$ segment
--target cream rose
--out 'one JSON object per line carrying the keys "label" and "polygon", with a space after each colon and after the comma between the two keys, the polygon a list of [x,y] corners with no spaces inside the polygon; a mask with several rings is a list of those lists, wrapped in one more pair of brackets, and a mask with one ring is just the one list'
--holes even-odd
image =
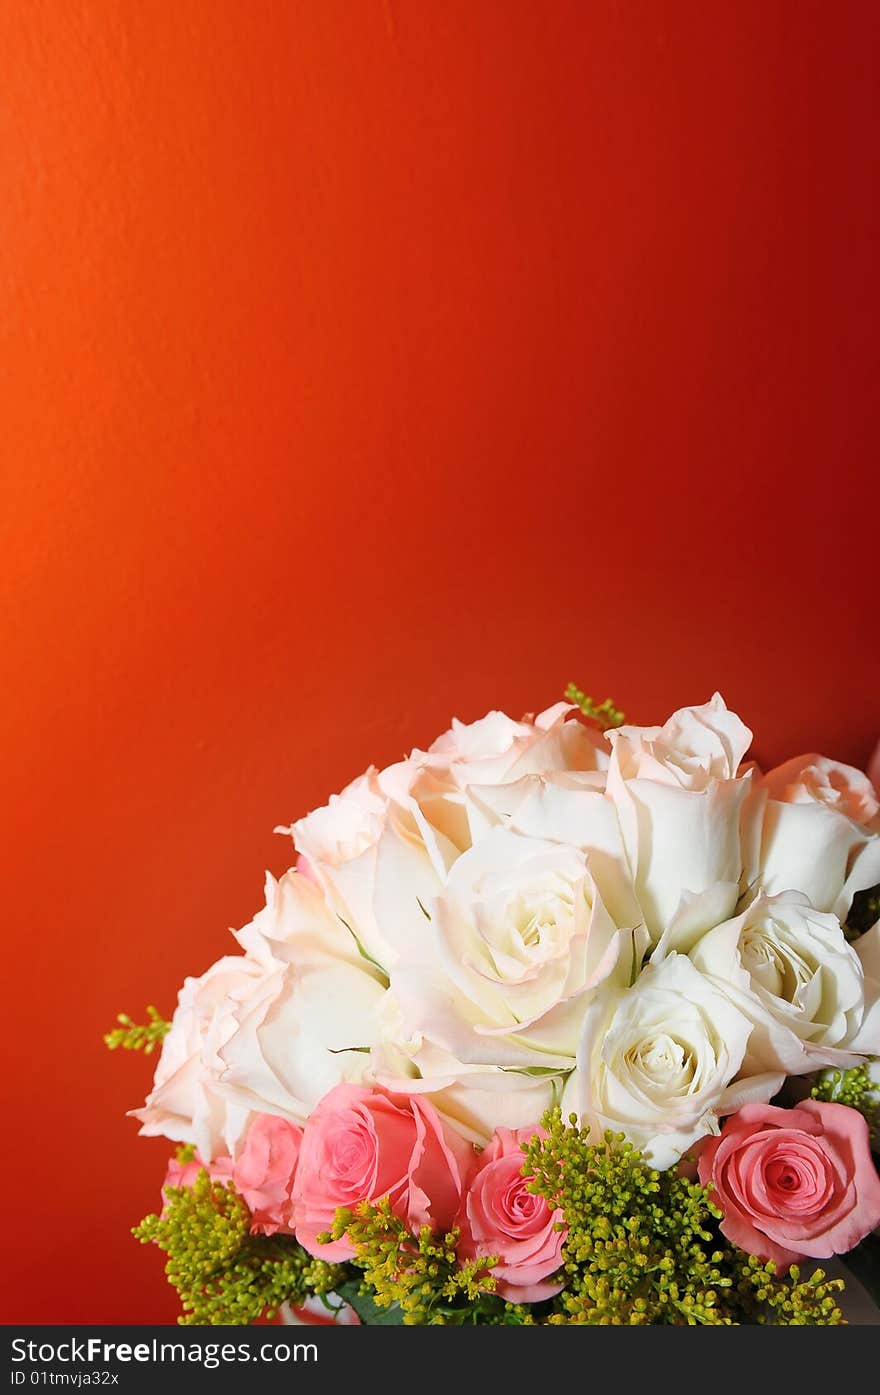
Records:
{"label": "cream rose", "polygon": [[[563,1098],[563,1113],[574,1110],[599,1140],[606,1129],[624,1133],[657,1168],[664,1169],[675,1163],[698,1138],[718,1132],[718,1118],[754,1095],[732,1086],[743,1061],[753,1024],[686,956],[671,954],[659,964],[648,964],[630,987],[610,982],[587,1008],[577,1058],[577,1069],[567,1082]],[[762,1081],[757,1088],[769,1098],[781,1082],[781,1076]]]}
{"label": "cream rose", "polygon": [[677,711],[663,727],[642,728],[626,726],[609,733],[613,751],[607,778],[607,794],[615,805],[638,898],[652,939],[656,942],[674,917],[686,892],[697,896],[720,882],[733,888],[727,914],[734,913],[737,884],[750,873],[750,858],[744,855],[742,838],[751,843],[752,773],[740,774],[741,763],[751,741],[751,733],[716,693],[707,705]]}
{"label": "cream rose", "polygon": [[254,1113],[274,1113],[301,1125],[323,1092],[342,1081],[359,1081],[370,1068],[370,1050],[378,1037],[379,1012],[386,988],[385,980],[361,955],[351,936],[327,907],[319,890],[300,874],[290,871],[278,881],[267,876],[265,908],[236,936],[246,953],[221,959],[200,978],[187,978],[159,1061],[152,1091],[144,1108],[133,1113],[143,1122],[141,1131],[195,1144],[206,1162],[219,1155],[234,1155]]}
{"label": "cream rose", "polygon": [[392,905],[395,920],[411,899],[412,908],[439,888],[447,854],[441,835],[426,837],[427,821],[415,817],[417,804],[408,793],[419,772],[419,763],[411,759],[381,772],[371,768],[323,806],[289,828],[280,827],[275,831],[291,833],[300,854],[307,860],[309,872],[323,891],[330,907],[373,960],[388,968],[394,956],[384,931],[384,907],[376,905],[375,888],[380,869],[397,882],[401,892]]}
{"label": "cream rose", "polygon": [[222,1064],[218,1087],[230,1102],[263,1113],[275,1113],[302,1125],[322,1095],[339,1083],[359,1083],[370,1071],[370,1052],[379,1037],[379,1016],[387,985],[384,976],[365,958],[346,929],[328,907],[319,889],[298,872],[289,872],[277,882],[267,878],[267,907],[237,936],[253,960],[260,963],[264,971],[246,995],[240,995],[231,1015],[231,1028],[217,1054]]}
{"label": "cream rose", "polygon": [[389,969],[396,958],[395,940],[419,935],[421,920],[417,907],[439,891],[454,862],[502,818],[469,790],[511,785],[526,777],[563,770],[602,772],[609,759],[603,737],[572,718],[575,708],[561,703],[533,719],[516,722],[496,711],[470,725],[457,722],[426,751],[415,750],[408,759],[381,771],[372,768],[327,804],[283,831],[290,832],[334,909],[344,918],[372,958]]}
{"label": "cream rose", "polygon": [[424,925],[420,939],[394,945],[399,956],[391,972],[391,988],[406,1029],[468,1065],[556,1069],[572,1067],[586,996],[611,973],[622,955],[632,965],[632,935],[615,927],[589,874],[587,856],[580,850],[528,837],[497,828],[455,862],[443,893],[423,908]]}
{"label": "cream rose", "polygon": [[494,827],[502,826],[526,836],[569,846],[588,854],[590,871],[605,905],[617,925],[636,926],[642,922],[642,913],[636,898],[615,805],[605,794],[605,775],[600,771],[562,771],[523,776],[514,783],[495,786],[470,786],[467,791],[471,822],[475,825],[479,810],[485,817],[484,836]]}
{"label": "cream rose", "polygon": [[853,1065],[859,1058],[844,1050],[860,1030],[864,1015],[864,973],[857,954],[847,942],[836,916],[815,911],[805,896],[793,891],[769,897],[761,893],[741,915],[710,929],[691,950],[690,957],[697,968],[719,986],[753,1024],[743,1072],[781,1071],[787,1074],[803,1074],[828,1064]]}
{"label": "cream rose", "polygon": [[560,1101],[566,1071],[547,1068],[524,1071],[497,1066],[463,1063],[449,1052],[426,1040],[419,1031],[407,1031],[393,990],[385,994],[380,1013],[380,1039],[372,1054],[372,1071],[378,1083],[391,1091],[424,1094],[463,1136],[482,1147],[489,1142],[496,1127],[524,1128],[541,1119],[546,1110]]}

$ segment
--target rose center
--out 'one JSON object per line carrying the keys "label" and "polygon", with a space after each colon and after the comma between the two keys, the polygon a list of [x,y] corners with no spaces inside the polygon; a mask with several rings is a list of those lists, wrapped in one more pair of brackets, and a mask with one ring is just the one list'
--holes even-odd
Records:
{"label": "rose center", "polygon": [[662,1087],[664,1092],[677,1093],[687,1089],[694,1076],[694,1062],[692,1054],[681,1042],[666,1033],[659,1033],[655,1036],[635,1043],[625,1054],[627,1064],[637,1080],[647,1087]]}
{"label": "rose center", "polygon": [[329,1162],[333,1170],[340,1179],[358,1179],[363,1175],[370,1162],[370,1149],[366,1140],[357,1132],[345,1131],[331,1141]]}
{"label": "rose center", "polygon": [[814,977],[814,969],[795,946],[784,939],[784,928],[771,923],[765,926],[753,927],[745,930],[741,938],[740,951],[744,968],[749,972],[753,987],[796,1007],[801,1006],[804,993]]}
{"label": "rose center", "polygon": [[502,983],[515,983],[532,978],[547,965],[564,958],[569,954],[575,927],[574,901],[570,886],[556,886],[518,895],[502,905],[497,905],[482,920],[481,930],[493,978]]}

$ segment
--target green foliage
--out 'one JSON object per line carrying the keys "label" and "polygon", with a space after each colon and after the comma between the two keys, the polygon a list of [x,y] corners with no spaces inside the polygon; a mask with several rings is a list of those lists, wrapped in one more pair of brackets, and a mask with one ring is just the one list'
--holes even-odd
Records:
{"label": "green foliage", "polygon": [[843,1288],[842,1281],[826,1281],[821,1271],[802,1281],[796,1267],[779,1277],[772,1264],[764,1264],[727,1243],[716,1230],[720,1213],[707,1189],[672,1170],[659,1173],[644,1163],[639,1152],[618,1135],[607,1134],[603,1143],[593,1146],[573,1115],[568,1125],[557,1108],[543,1118],[548,1137],[535,1136],[528,1146],[523,1172],[534,1177],[529,1187],[562,1211],[568,1231],[563,1249],[566,1284],[546,1322],[596,1325],[730,1325],[768,1322],[783,1325],[837,1325],[844,1322],[833,1296]]}
{"label": "green foliage", "polygon": [[161,1215],[149,1214],[132,1232],[143,1243],[156,1243],[167,1256],[166,1275],[179,1294],[184,1312],[178,1321],[185,1325],[219,1324],[246,1325],[263,1315],[272,1316],[282,1302],[301,1302],[306,1296],[331,1291],[342,1274],[339,1268],[314,1259],[290,1238],[251,1236],[249,1208],[231,1186],[211,1180],[206,1170],[201,1171],[192,1187],[165,1189],[166,1204]]}
{"label": "green foliage", "polygon": [[573,683],[569,683],[565,690],[564,696],[567,701],[579,707],[582,713],[589,718],[597,721],[603,730],[621,726],[625,720],[625,714],[616,708],[611,699],[607,698],[598,704]]}
{"label": "green foliage", "polygon": [[853,899],[846,925],[847,938],[853,940],[870,929],[880,918],[880,884],[873,887],[857,892]]}
{"label": "green foliage", "polygon": [[864,1116],[868,1125],[871,1145],[876,1149],[880,1143],[880,1093],[876,1084],[871,1078],[868,1065],[863,1064],[844,1070],[830,1068],[820,1072],[810,1093],[813,1099],[843,1104],[853,1108]]}
{"label": "green foliage", "polygon": [[117,1020],[120,1026],[105,1034],[103,1039],[110,1051],[121,1047],[127,1050],[143,1051],[147,1056],[161,1043],[171,1027],[171,1022],[163,1019],[154,1006],[150,1005],[146,1009],[148,1021],[145,1025],[136,1024],[126,1013],[118,1013]]}
{"label": "green foliage", "polygon": [[[338,1266],[314,1259],[289,1236],[251,1236],[249,1209],[231,1184],[213,1181],[203,1169],[191,1188],[166,1188],[163,1214],[148,1216],[133,1232],[144,1243],[156,1243],[167,1256],[166,1274],[182,1300],[182,1324],[247,1324],[274,1313],[281,1304],[332,1292],[351,1303],[364,1323],[390,1325],[734,1325],[745,1322],[784,1325],[839,1325],[844,1321],[835,1300],[844,1282],[826,1280],[821,1270],[804,1280],[794,1265],[785,1275],[729,1244],[717,1230],[720,1213],[707,1189],[673,1171],[654,1171],[622,1136],[609,1134],[595,1146],[573,1117],[566,1124],[556,1108],[543,1117],[547,1138],[535,1137],[527,1147],[523,1171],[532,1189],[561,1211],[567,1228],[560,1275],[566,1286],[557,1297],[532,1306],[508,1303],[496,1291],[492,1255],[463,1261],[457,1253],[459,1232],[434,1235],[426,1226],[415,1236],[392,1210],[389,1198],[338,1212],[327,1240],[348,1237],[354,1249],[354,1261]],[[178,1151],[180,1162],[191,1161],[191,1148]]]}
{"label": "green foliage", "polygon": [[354,1264],[363,1276],[337,1290],[350,1301],[364,1322],[407,1325],[524,1324],[534,1321],[527,1309],[504,1302],[494,1292],[496,1280],[488,1271],[496,1260],[492,1257],[460,1262],[455,1254],[459,1238],[457,1229],[438,1237],[425,1226],[416,1237],[393,1211],[387,1198],[374,1204],[363,1203],[352,1211],[339,1209],[329,1239],[348,1238],[355,1251]]}

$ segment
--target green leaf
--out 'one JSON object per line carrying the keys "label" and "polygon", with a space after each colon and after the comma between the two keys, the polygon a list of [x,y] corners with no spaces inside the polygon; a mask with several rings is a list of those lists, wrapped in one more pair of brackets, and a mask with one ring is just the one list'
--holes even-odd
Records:
{"label": "green leaf", "polygon": [[352,937],[359,954],[383,979],[385,988],[389,986],[390,980],[387,970],[376,960],[370,955],[353,929],[343,917],[337,913],[338,918],[342,924]]}
{"label": "green leaf", "polygon": [[361,1284],[358,1278],[338,1286],[336,1291],[356,1312],[362,1323],[369,1325],[403,1325],[403,1312],[397,1303],[388,1306],[378,1306],[369,1294],[361,1292]]}

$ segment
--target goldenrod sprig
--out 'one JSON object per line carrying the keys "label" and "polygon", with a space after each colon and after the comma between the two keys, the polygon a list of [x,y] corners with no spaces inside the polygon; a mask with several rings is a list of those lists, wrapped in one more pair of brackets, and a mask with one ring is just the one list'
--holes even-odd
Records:
{"label": "goldenrod sprig", "polygon": [[111,1051],[121,1047],[127,1050],[143,1051],[145,1055],[149,1055],[161,1044],[171,1027],[171,1022],[163,1019],[155,1007],[149,1004],[146,1009],[147,1024],[136,1024],[126,1013],[119,1013],[116,1021],[121,1025],[104,1035],[103,1041]]}
{"label": "goldenrod sprig", "polygon": [[772,1264],[764,1264],[727,1243],[716,1227],[721,1214],[707,1189],[672,1170],[662,1172],[652,1169],[622,1136],[608,1133],[595,1145],[573,1116],[566,1124],[557,1108],[544,1116],[545,1138],[536,1135],[527,1147],[524,1173],[534,1176],[529,1188],[562,1210],[567,1230],[563,1249],[566,1286],[546,1321],[592,1325],[735,1325],[743,1322],[836,1325],[844,1321],[833,1297],[843,1286],[842,1281],[826,1281],[821,1272],[802,1282],[797,1269],[778,1277]]}
{"label": "goldenrod sprig", "polygon": [[880,1090],[870,1075],[869,1065],[861,1064],[844,1070],[830,1067],[819,1074],[811,1091],[811,1097],[817,1100],[843,1104],[861,1113],[867,1122],[872,1146],[876,1148],[880,1140]]}
{"label": "goldenrod sprig", "polygon": [[273,1316],[282,1302],[301,1302],[306,1296],[331,1291],[343,1277],[340,1268],[313,1258],[291,1238],[250,1235],[251,1213],[231,1184],[212,1181],[206,1169],[201,1171],[192,1187],[165,1188],[166,1204],[161,1215],[148,1215],[132,1233],[143,1243],[155,1243],[167,1254],[166,1275],[179,1294],[184,1312],[178,1320],[183,1325],[224,1324],[243,1325],[255,1322],[260,1316]]}
{"label": "goldenrod sprig", "polygon": [[578,707],[585,716],[596,721],[604,730],[621,726],[625,720],[625,714],[616,707],[609,697],[598,704],[572,682],[567,685],[564,695],[565,699]]}
{"label": "goldenrod sprig", "polygon": [[339,1209],[329,1237],[337,1240],[346,1235],[355,1250],[354,1264],[362,1273],[361,1282],[342,1290],[357,1309],[362,1296],[378,1309],[392,1310],[383,1321],[396,1320],[405,1325],[526,1324],[534,1320],[524,1306],[509,1304],[495,1294],[496,1280],[490,1271],[497,1258],[492,1256],[460,1261],[457,1254],[459,1231],[454,1229],[444,1234],[435,1234],[426,1226],[413,1236],[405,1222],[393,1213],[388,1197],[373,1203],[363,1203],[352,1210]]}

